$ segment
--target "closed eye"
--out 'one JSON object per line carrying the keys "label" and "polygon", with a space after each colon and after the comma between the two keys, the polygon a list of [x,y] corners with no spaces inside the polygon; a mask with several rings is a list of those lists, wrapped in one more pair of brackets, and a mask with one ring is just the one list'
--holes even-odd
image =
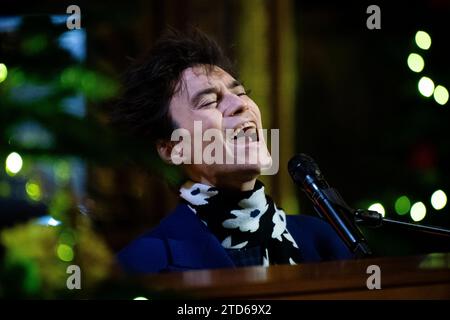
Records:
{"label": "closed eye", "polygon": [[243,92],[236,94],[239,96],[249,96],[251,92],[251,90],[247,90]]}
{"label": "closed eye", "polygon": [[217,103],[217,100],[213,101],[211,101],[201,105],[201,107],[206,107],[214,104]]}

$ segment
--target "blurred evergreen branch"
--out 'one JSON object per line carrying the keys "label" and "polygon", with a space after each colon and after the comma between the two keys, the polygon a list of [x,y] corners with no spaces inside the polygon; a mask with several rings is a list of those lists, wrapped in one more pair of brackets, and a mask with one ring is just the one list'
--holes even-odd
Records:
{"label": "blurred evergreen branch", "polygon": [[[5,159],[12,151],[33,160],[53,159],[55,164],[58,160],[70,157],[82,160],[89,165],[119,167],[128,164],[143,168],[151,168],[175,182],[179,179],[178,171],[162,164],[147,141],[133,139],[111,128],[108,124],[107,106],[113,105],[113,100],[119,93],[119,82],[113,73],[90,69],[59,44],[58,39],[68,32],[64,25],[55,25],[48,16],[25,16],[19,28],[11,34],[0,34],[0,63],[4,63],[8,69],[7,77],[0,85],[0,159]],[[93,231],[92,222],[82,214],[75,202],[73,192],[67,184],[56,185],[48,202],[50,216],[63,223],[57,227],[42,226],[31,221],[26,223],[17,217],[16,224],[5,229],[0,226],[0,297],[31,298],[60,298],[101,297],[107,295],[116,298],[130,298],[134,295],[149,294],[149,290],[145,290],[116,281],[112,254],[103,241]],[[66,267],[72,263],[79,265],[83,269],[83,291],[71,291],[66,288]],[[33,173],[24,169],[23,177],[15,177],[15,183],[24,178],[32,182],[35,201],[40,200],[42,192],[38,184],[32,181]],[[76,111],[66,107],[71,103],[81,103]],[[106,288],[115,288],[107,294]]]}

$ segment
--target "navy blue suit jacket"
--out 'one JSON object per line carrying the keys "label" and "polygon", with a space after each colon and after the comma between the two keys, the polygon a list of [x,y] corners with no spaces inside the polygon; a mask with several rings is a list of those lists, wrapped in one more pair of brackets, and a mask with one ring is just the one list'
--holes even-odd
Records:
{"label": "navy blue suit jacket", "polygon": [[[236,267],[219,241],[190,209],[184,204],[180,204],[170,215],[163,219],[156,228],[133,241],[118,253],[118,262],[127,273],[150,273],[166,271],[180,271],[198,269],[206,269]],[[287,215],[287,228],[299,246],[303,262],[317,262],[327,260],[349,259],[354,257],[334,231],[327,223],[318,218],[302,215]]]}

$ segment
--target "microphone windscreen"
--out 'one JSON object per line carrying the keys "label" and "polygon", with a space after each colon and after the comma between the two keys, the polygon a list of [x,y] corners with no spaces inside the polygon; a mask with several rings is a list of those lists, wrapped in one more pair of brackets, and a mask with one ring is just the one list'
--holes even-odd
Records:
{"label": "microphone windscreen", "polygon": [[302,182],[307,175],[314,177],[320,177],[321,179],[321,174],[320,170],[318,166],[312,158],[306,154],[300,153],[291,158],[288,163],[288,170],[293,180],[296,182],[302,183]]}

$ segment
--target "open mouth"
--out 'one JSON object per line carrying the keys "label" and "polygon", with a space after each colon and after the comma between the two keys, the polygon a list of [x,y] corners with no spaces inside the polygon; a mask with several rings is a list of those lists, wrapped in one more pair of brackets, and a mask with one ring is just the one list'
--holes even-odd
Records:
{"label": "open mouth", "polygon": [[234,130],[231,137],[232,141],[256,142],[259,141],[259,137],[257,128],[255,123],[251,121],[246,121],[248,122],[243,123],[234,129]]}

